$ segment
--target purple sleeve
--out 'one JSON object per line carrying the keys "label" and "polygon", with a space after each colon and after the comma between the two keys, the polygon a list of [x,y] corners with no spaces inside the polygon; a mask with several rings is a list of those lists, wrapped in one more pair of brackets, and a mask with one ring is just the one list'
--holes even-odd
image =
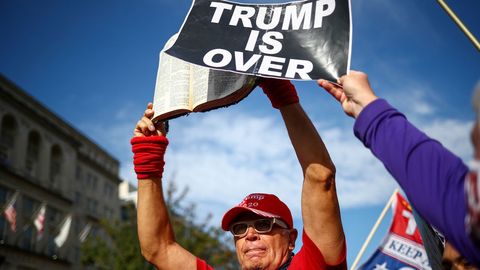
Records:
{"label": "purple sleeve", "polygon": [[466,211],[466,204],[464,192],[464,181],[468,168],[461,159],[446,149],[437,141],[430,138],[410,123],[406,117],[382,99],[378,99],[367,106],[361,113],[356,120],[354,128],[355,136],[362,141],[383,164],[403,189],[412,204],[420,214],[424,218],[436,228],[465,256],[475,263],[480,262],[480,257],[479,253],[467,235],[464,223]]}

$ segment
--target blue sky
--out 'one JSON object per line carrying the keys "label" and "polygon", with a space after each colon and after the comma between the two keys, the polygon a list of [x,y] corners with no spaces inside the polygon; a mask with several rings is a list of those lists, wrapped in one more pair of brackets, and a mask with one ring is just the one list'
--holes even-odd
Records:
{"label": "blue sky", "polygon": [[[169,37],[178,31],[192,3],[186,0],[117,0],[93,1],[28,0],[12,1],[0,0],[0,73],[6,76],[72,125],[98,143],[121,162],[121,177],[134,183],[129,142],[133,127],[143,112],[146,103],[152,99],[160,50]],[[420,1],[352,0],[353,38],[351,67],[368,73],[378,96],[386,98],[408,116],[410,120],[468,162],[472,154],[469,139],[470,127],[474,117],[471,105],[471,93],[480,79],[480,54],[434,0]],[[301,172],[287,138],[279,113],[272,109],[261,91],[255,91],[238,105],[202,114],[194,114],[171,121],[170,145],[167,156],[166,180],[174,178],[179,187],[189,186],[188,198],[198,204],[199,217],[212,212],[214,220],[219,221],[223,212],[251,192],[268,192],[276,194],[293,209],[296,226],[300,227],[300,198]],[[348,259],[351,264],[374,222],[396,185],[380,163],[357,141],[352,132],[353,120],[345,116],[336,102],[313,82],[296,82],[297,88],[304,108],[318,128],[337,167],[337,184],[348,248]],[[479,0],[462,0],[449,3],[476,36],[480,37]],[[386,221],[367,254],[371,253],[382,238],[388,225]],[[251,0],[242,2],[279,2]]]}

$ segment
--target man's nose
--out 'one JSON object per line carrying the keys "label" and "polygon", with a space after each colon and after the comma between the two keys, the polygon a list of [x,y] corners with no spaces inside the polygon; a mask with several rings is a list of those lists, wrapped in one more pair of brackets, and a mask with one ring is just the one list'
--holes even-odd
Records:
{"label": "man's nose", "polygon": [[246,239],[250,240],[254,240],[258,239],[259,236],[255,229],[254,230],[253,226],[248,226],[247,230]]}

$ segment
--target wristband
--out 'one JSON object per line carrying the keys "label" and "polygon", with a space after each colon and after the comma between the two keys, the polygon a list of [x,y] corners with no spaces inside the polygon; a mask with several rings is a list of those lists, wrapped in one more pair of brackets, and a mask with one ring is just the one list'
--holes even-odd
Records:
{"label": "wristband", "polygon": [[142,179],[161,178],[164,170],[164,157],[166,149],[168,145],[168,139],[164,136],[150,136],[146,137],[135,137],[131,139],[132,151],[134,154],[133,162],[134,164],[134,169],[137,175],[137,179]]}
{"label": "wristband", "polygon": [[290,81],[277,79],[262,78],[259,85],[263,90],[266,95],[267,95],[271,102],[273,107],[278,109],[287,105],[300,102],[298,96],[294,86]]}

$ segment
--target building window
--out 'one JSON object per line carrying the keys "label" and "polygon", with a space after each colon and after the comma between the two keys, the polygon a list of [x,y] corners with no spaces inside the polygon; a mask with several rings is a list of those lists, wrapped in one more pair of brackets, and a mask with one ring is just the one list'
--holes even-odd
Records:
{"label": "building window", "polygon": [[[5,214],[1,213],[0,218],[0,234],[1,232],[0,243],[2,244],[6,242],[6,236],[8,232],[7,223],[8,223],[5,218]],[[0,205],[5,206],[6,202],[7,204],[7,200],[8,190],[5,188],[0,186]]]}
{"label": "building window", "polygon": [[25,195],[23,195],[22,198],[22,216],[27,220],[28,220],[33,216],[34,212],[39,205],[39,202]]}
{"label": "building window", "polygon": [[112,188],[108,182],[105,182],[104,185],[104,194],[105,198],[109,198],[111,197],[113,193],[113,189]]}
{"label": "building window", "polygon": [[82,195],[80,192],[76,191],[75,193],[75,197],[74,199],[76,204],[81,205],[83,200],[82,199],[83,196]]}
{"label": "building window", "polygon": [[22,196],[21,215],[25,228],[21,235],[20,242],[20,247],[26,250],[34,250],[36,231],[32,225],[32,220],[33,216],[40,206],[39,202],[29,197],[24,195]]}
{"label": "building window", "polygon": [[92,175],[92,190],[96,190],[97,189],[98,179],[97,177]]}
{"label": "building window", "polygon": [[47,206],[46,217],[46,221],[45,223],[48,230],[47,234],[46,232],[47,238],[47,244],[45,248],[45,251],[48,256],[56,256],[57,251],[57,247],[54,241],[55,238],[58,234],[59,233],[62,214],[59,210],[50,206]]}
{"label": "building window", "polygon": [[86,187],[91,190],[95,190],[97,185],[97,177],[90,172],[88,172],[86,178]]}
{"label": "building window", "polygon": [[79,235],[80,234],[81,226],[84,222],[82,222],[81,223],[80,218],[76,218],[76,222],[72,222],[73,226],[73,231],[75,235]]}
{"label": "building window", "polygon": [[98,210],[98,204],[97,200],[92,200],[91,205],[91,212],[96,215]]}
{"label": "building window", "polygon": [[79,247],[74,247],[73,252],[73,259],[75,263],[76,263],[80,262],[81,256],[80,258],[81,250]]}
{"label": "building window", "polygon": [[49,235],[48,237],[46,249],[46,254],[51,257],[56,258],[57,248],[56,244],[55,244],[54,240],[56,236],[57,235]]}
{"label": "building window", "polygon": [[25,163],[25,167],[27,172],[29,176],[34,177],[38,176],[38,165],[40,153],[40,135],[36,132],[30,132],[28,139],[27,149]]}
{"label": "building window", "polygon": [[98,226],[92,225],[91,229],[90,234],[92,237],[98,237],[99,235],[99,229],[96,227]]}
{"label": "building window", "polygon": [[6,164],[11,164],[12,158],[13,153],[15,145],[15,140],[17,132],[17,124],[13,116],[9,115],[5,115],[2,120],[1,128],[0,133],[0,162]]}
{"label": "building window", "polygon": [[49,231],[51,232],[59,225],[60,221],[60,217],[61,213],[57,209],[50,206],[48,206],[48,208],[46,212],[46,220],[51,230]]}
{"label": "building window", "polygon": [[98,214],[98,201],[94,199],[89,198],[88,200],[87,198],[87,209],[89,213],[94,215]]}
{"label": "building window", "polygon": [[33,226],[29,226],[24,230],[22,232],[20,242],[19,241],[20,246],[22,249],[31,251],[34,250],[35,244],[35,239],[34,234],[35,236],[34,228]]}
{"label": "building window", "polygon": [[104,206],[104,217],[108,219],[111,219],[112,217],[112,215],[110,209],[106,206]]}
{"label": "building window", "polygon": [[80,184],[82,183],[83,179],[83,171],[81,167],[79,166],[77,166],[76,169],[76,176],[77,182],[78,180]]}
{"label": "building window", "polygon": [[50,172],[50,183],[52,187],[56,189],[60,189],[60,184],[62,171],[63,159],[63,155],[61,149],[58,145],[56,145],[52,147],[51,151]]}

